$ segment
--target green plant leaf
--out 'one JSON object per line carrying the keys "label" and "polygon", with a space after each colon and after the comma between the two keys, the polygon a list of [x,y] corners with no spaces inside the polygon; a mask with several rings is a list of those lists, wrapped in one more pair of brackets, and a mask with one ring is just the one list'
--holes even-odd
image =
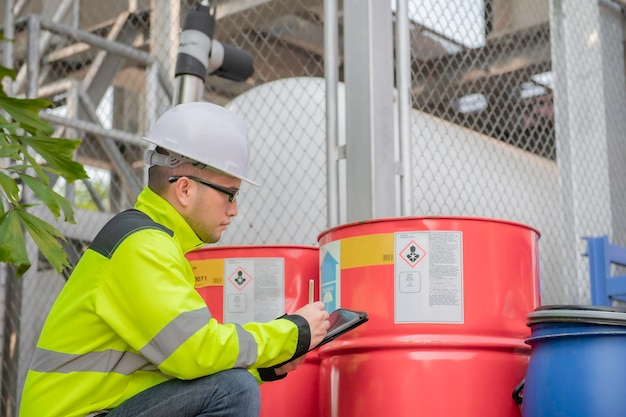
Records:
{"label": "green plant leaf", "polygon": [[25,174],[19,174],[19,176],[23,183],[33,191],[36,196],[45,204],[53,215],[58,219],[60,215],[60,206],[56,197],[59,195],[51,189],[45,184],[38,179]]}
{"label": "green plant leaf", "polygon": [[[19,123],[14,122],[10,122],[0,115],[0,129],[7,130],[11,134],[15,135],[17,131],[18,128],[19,130]],[[6,136],[5,132],[1,132],[4,139],[6,142]]]}
{"label": "green plant leaf", "polygon": [[[6,77],[8,77],[14,80],[15,80],[16,74],[14,70],[9,68],[3,67],[5,66],[0,66],[0,79]],[[2,38],[0,40],[4,40],[7,38]]]}
{"label": "green plant leaf", "polygon": [[9,158],[16,159],[20,158],[19,151],[23,148],[18,144],[5,144],[0,146],[0,158]]}
{"label": "green plant leaf", "polygon": [[51,264],[57,272],[61,272],[64,267],[70,267],[66,254],[59,240],[65,241],[64,237],[60,231],[46,222],[23,210],[15,210],[25,228],[43,255]]}
{"label": "green plant leaf", "polygon": [[0,186],[3,190],[8,199],[12,203],[17,204],[19,199],[19,189],[16,182],[14,178],[12,178],[4,173],[0,171]]}
{"label": "green plant leaf", "polygon": [[73,209],[70,203],[62,196],[53,190],[46,184],[40,180],[31,176],[24,174],[18,174],[24,184],[30,188],[35,194],[48,208],[57,220],[60,215],[60,210],[63,209],[64,220],[73,223],[75,222]]}
{"label": "green plant leaf", "polygon": [[0,217],[0,262],[16,265],[16,276],[19,277],[25,273],[31,266],[26,247],[24,232],[19,216],[16,210],[10,210]]}
{"label": "green plant leaf", "polygon": [[50,167],[69,182],[79,179],[89,178],[82,164],[77,162],[72,159],[74,152],[80,144],[82,140],[74,139],[40,137],[35,136],[31,137],[21,137],[20,140],[44,158]]}
{"label": "green plant leaf", "polygon": [[[17,166],[13,168],[17,171],[18,170],[24,172],[29,168],[32,168],[35,172],[39,180],[43,182],[47,185],[49,184],[49,178],[46,174],[44,167],[43,167],[37,163],[36,159],[28,153],[26,151],[23,155],[29,165],[25,166],[26,169],[20,169],[21,167]],[[52,170],[48,169],[48,170],[59,174],[56,170]]]}
{"label": "green plant leaf", "polygon": [[53,129],[51,125],[39,117],[39,111],[50,106],[51,102],[41,99],[21,99],[4,96],[0,98],[0,108],[4,109],[24,130],[33,135],[41,134],[45,135],[49,135],[53,133]]}
{"label": "green plant leaf", "polygon": [[65,221],[75,225],[76,222],[74,216],[74,212],[73,208],[71,204],[68,200],[61,196],[57,194],[59,197],[58,202],[61,208],[64,215]]}

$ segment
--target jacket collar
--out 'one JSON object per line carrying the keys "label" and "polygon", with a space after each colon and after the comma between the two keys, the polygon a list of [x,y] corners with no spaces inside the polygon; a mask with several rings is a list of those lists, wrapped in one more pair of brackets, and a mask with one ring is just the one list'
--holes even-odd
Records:
{"label": "jacket collar", "polygon": [[134,208],[147,214],[154,221],[168,228],[174,232],[174,238],[179,244],[184,253],[199,248],[205,244],[197,235],[175,208],[166,200],[152,191],[149,187],[145,187],[138,196],[137,201]]}

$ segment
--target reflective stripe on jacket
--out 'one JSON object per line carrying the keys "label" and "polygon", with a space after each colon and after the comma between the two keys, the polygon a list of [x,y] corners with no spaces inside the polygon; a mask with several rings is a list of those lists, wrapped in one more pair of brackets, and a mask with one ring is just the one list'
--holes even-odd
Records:
{"label": "reflective stripe on jacket", "polygon": [[84,254],[56,300],[45,322],[26,380],[20,407],[20,417],[83,417],[93,411],[114,408],[133,395],[170,378],[192,379],[232,368],[247,368],[259,378],[257,368],[271,367],[307,350],[310,340],[308,324],[299,316],[288,316],[266,323],[218,324],[194,287],[195,277],[184,253],[200,247],[203,243],[174,208],[147,187],[139,196],[135,209],[118,214],[101,231]]}

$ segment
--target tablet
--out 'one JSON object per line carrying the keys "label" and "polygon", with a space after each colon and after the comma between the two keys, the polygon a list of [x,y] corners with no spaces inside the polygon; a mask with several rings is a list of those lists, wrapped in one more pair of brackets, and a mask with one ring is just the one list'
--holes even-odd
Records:
{"label": "tablet", "polygon": [[321,343],[309,350],[309,351],[317,348],[352,330],[368,321],[368,317],[367,313],[343,308],[340,308],[335,310],[329,315],[330,327],[327,334]]}
{"label": "tablet", "polygon": [[[343,308],[338,308],[329,314],[330,327],[324,339],[316,346],[308,350],[308,352],[312,351],[363,324],[368,321],[368,317],[367,313]],[[289,360],[271,367],[273,368],[277,368],[293,360],[298,356],[290,358]],[[303,352],[300,356],[307,352]]]}

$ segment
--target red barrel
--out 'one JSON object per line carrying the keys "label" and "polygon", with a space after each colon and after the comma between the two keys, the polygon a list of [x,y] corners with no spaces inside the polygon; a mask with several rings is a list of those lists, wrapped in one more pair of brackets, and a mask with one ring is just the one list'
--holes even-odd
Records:
{"label": "red barrel", "polygon": [[538,231],[525,225],[501,220],[464,217],[409,217],[390,219],[380,219],[338,226],[320,234],[321,298],[330,310],[341,307],[364,311],[369,314],[369,322],[320,349],[320,417],[384,416],[474,417],[479,416],[518,417],[521,412],[512,398],[512,392],[525,374],[530,355],[530,348],[524,341],[531,335],[525,317],[539,305]]}
{"label": "red barrel", "polygon": [[[317,247],[301,246],[223,246],[198,249],[187,254],[196,278],[196,288],[207,304],[213,315],[219,322],[242,323],[253,321],[260,322],[269,321],[285,313],[291,313],[308,303],[311,280],[314,293],[319,292],[319,251]],[[319,417],[319,359],[315,353],[310,353],[304,363],[284,379],[261,385],[261,417],[290,417],[294,415],[305,417]]]}

